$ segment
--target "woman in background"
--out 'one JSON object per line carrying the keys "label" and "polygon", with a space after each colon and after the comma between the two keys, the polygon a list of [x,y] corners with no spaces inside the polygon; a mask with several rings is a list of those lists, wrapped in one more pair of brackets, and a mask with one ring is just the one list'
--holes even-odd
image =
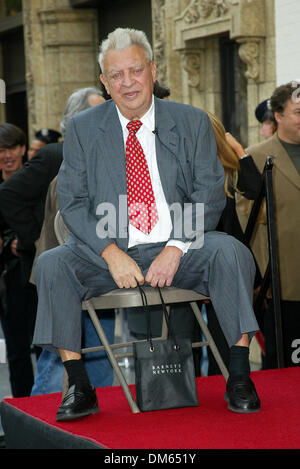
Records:
{"label": "woman in background", "polygon": [[239,222],[235,206],[235,193],[239,193],[249,200],[255,199],[260,187],[262,178],[251,156],[246,153],[242,145],[228,132],[226,132],[223,125],[219,119],[211,113],[207,112],[211,122],[216,139],[217,147],[217,152],[223,166],[225,173],[225,190],[227,197],[227,203],[223,212],[216,230],[224,232],[233,236],[243,242],[243,231]]}

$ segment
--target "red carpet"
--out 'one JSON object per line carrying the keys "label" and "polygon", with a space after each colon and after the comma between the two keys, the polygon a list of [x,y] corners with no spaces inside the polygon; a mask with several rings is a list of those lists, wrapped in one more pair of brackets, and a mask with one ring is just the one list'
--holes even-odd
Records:
{"label": "red carpet", "polygon": [[55,394],[15,399],[5,399],[4,405],[13,406],[18,410],[35,418],[50,426],[110,449],[282,449],[300,449],[299,421],[300,417],[300,368],[288,368],[280,370],[257,371],[251,374],[262,402],[261,412],[254,414],[239,414],[229,411],[223,398],[225,382],[222,376],[197,378],[199,407],[132,414],[120,387],[102,388],[97,389],[100,406],[100,413],[75,422],[63,423],[56,423],[55,418],[57,408],[61,400],[61,394]]}

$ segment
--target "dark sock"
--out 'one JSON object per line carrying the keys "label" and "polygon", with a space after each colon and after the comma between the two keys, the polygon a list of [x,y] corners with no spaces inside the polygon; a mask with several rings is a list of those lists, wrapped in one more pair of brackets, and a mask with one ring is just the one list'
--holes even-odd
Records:
{"label": "dark sock", "polygon": [[90,382],[82,359],[78,359],[80,360],[68,360],[63,363],[67,372],[68,376],[69,387],[70,387],[75,384],[80,384],[78,385],[90,387]]}
{"label": "dark sock", "polygon": [[249,376],[250,374],[249,351],[249,347],[239,346],[233,346],[230,348],[229,363],[229,375],[230,379],[232,379],[243,376]]}

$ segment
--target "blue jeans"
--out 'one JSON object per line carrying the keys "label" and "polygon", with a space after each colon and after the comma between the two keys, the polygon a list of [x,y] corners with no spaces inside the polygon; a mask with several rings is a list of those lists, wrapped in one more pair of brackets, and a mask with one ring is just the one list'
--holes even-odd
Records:
{"label": "blue jeans", "polygon": [[[37,370],[33,387],[31,392],[31,396],[58,392],[62,392],[63,375],[64,369],[60,356],[43,349],[39,357],[37,364]],[[113,381],[113,370],[105,352],[92,352],[84,355],[85,366],[91,383],[96,387],[100,387],[111,386]],[[82,325],[83,343],[85,348],[93,346],[101,345],[99,338],[91,321],[86,311],[82,312]],[[109,342],[113,344],[114,338],[115,314],[113,310],[101,311],[101,323]]]}

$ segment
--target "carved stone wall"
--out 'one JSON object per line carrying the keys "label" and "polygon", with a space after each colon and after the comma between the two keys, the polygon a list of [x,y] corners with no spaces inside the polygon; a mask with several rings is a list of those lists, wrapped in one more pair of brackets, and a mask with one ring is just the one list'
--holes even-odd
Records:
{"label": "carved stone wall", "polygon": [[255,118],[254,111],[257,104],[270,96],[276,85],[275,68],[275,45],[274,4],[272,0],[152,0],[153,20],[153,34],[155,57],[158,67],[160,80],[171,88],[172,99],[207,109],[221,117],[221,91],[220,82],[222,78],[221,74],[219,54],[219,35],[226,33],[240,45],[238,51],[240,59],[246,64],[245,76],[247,80],[248,116],[248,144],[259,141],[259,124]]}
{"label": "carved stone wall", "polygon": [[23,0],[24,33],[26,62],[27,97],[28,101],[29,138],[31,138],[36,130],[45,127],[53,128],[59,130],[65,104],[68,97],[75,89],[88,86],[94,86],[99,83],[98,78],[99,72],[97,62],[98,41],[97,24],[97,16],[95,10],[74,10],[69,5],[69,0]]}
{"label": "carved stone wall", "polygon": [[[245,65],[245,74],[247,81],[248,123],[248,144],[259,141],[259,125],[255,118],[254,111],[257,103],[270,96],[276,85],[274,0],[152,0],[153,45],[155,58],[158,68],[158,80],[171,88],[172,100],[189,103],[210,110],[221,117],[222,113],[221,85],[222,73],[220,64],[219,43],[220,35],[225,33],[238,44],[239,57]],[[85,86],[98,85],[98,71],[97,56],[98,48],[97,15],[95,10],[71,9],[69,0],[23,0],[24,25],[30,136],[37,128],[50,127],[59,128],[62,113],[67,98],[74,89]]]}

